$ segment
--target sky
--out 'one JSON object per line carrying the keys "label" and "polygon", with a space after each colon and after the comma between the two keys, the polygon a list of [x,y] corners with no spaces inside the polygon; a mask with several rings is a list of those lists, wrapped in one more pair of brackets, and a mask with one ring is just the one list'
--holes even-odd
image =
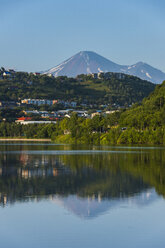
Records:
{"label": "sky", "polygon": [[21,71],[41,71],[46,70],[57,65],[80,51],[93,51],[119,64],[131,65],[139,61],[145,62],[165,72],[165,0],[75,0],[0,0],[0,67],[12,68]]}

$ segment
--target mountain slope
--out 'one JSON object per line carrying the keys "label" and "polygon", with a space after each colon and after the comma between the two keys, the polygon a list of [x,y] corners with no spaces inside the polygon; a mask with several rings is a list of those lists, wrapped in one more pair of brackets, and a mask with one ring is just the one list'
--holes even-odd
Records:
{"label": "mountain slope", "polygon": [[89,51],[81,51],[57,66],[50,69],[44,72],[43,74],[51,74],[56,77],[61,76],[76,77],[77,75],[84,74],[88,74],[100,72],[121,72],[139,77],[139,78],[150,81],[154,83],[162,83],[163,80],[165,80],[165,73],[149,65],[142,62],[129,66],[121,65],[119,65],[101,56],[96,53]]}
{"label": "mountain slope", "polygon": [[122,69],[123,72],[127,74],[133,75],[145,80],[151,81],[152,82],[158,84],[162,83],[165,79],[165,73],[147,64],[142,62],[138,62],[137,64],[130,66],[128,66],[126,70]]}
{"label": "mountain slope", "polygon": [[123,67],[93,52],[86,51],[82,51],[75,55],[70,58],[59,65],[45,72],[44,74],[49,73],[53,74],[53,76],[61,76],[65,75],[69,77],[74,77],[81,74],[85,74],[96,73],[101,71],[105,71],[110,72],[108,71],[115,72],[119,72],[122,68]]}

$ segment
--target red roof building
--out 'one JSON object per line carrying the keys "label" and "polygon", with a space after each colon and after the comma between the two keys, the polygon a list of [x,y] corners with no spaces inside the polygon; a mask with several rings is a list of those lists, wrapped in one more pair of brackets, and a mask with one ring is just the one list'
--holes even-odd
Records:
{"label": "red roof building", "polygon": [[16,122],[18,122],[29,121],[33,119],[30,117],[19,117],[21,118],[17,118]]}

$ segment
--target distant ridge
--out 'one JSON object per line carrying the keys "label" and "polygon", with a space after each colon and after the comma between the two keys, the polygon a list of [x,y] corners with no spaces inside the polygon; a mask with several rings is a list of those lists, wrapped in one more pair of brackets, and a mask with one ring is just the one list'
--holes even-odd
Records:
{"label": "distant ridge", "polygon": [[94,52],[90,51],[81,51],[75,55],[56,66],[48,70],[43,72],[43,74],[51,74],[56,77],[61,76],[76,77],[77,75],[84,74],[88,74],[102,72],[120,72],[131,75],[136,76],[144,80],[147,80],[152,82],[158,84],[162,83],[163,80],[165,80],[165,73],[145,63],[141,62],[139,62],[133,65],[129,66],[123,65],[119,65],[105,58]]}

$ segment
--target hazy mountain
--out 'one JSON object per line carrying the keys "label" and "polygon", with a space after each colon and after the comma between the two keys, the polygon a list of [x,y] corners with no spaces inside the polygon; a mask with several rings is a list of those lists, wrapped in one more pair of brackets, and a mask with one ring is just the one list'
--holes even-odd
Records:
{"label": "hazy mountain", "polygon": [[138,62],[138,63],[130,66],[120,65],[117,64],[101,56],[96,53],[89,51],[82,51],[73,56],[57,66],[42,73],[45,74],[51,74],[56,77],[58,76],[62,76],[75,77],[78,75],[83,74],[87,74],[101,72],[121,72],[127,74],[133,75],[145,80],[147,80],[156,83],[162,83],[163,80],[165,80],[165,73],[149,65],[142,62]]}

